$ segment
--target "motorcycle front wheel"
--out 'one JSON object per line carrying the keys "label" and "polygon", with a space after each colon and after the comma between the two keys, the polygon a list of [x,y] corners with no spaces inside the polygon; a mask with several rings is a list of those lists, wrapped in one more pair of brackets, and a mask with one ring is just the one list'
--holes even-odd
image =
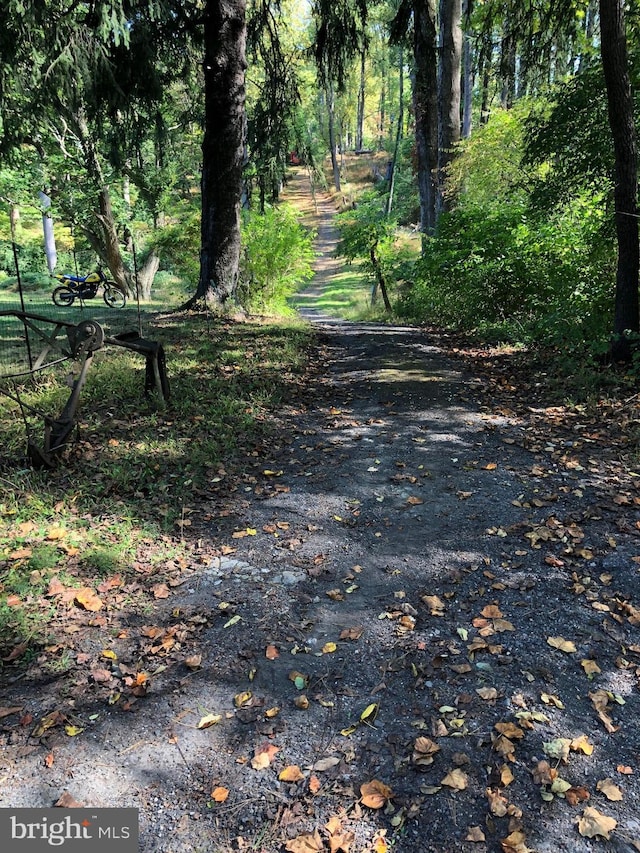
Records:
{"label": "motorcycle front wheel", "polygon": [[120,308],[124,307],[126,300],[125,296],[119,289],[114,286],[110,286],[106,285],[104,291],[103,298],[106,305],[112,308]]}
{"label": "motorcycle front wheel", "polygon": [[60,307],[71,307],[75,300],[76,294],[68,288],[64,286],[60,286],[53,290],[52,297],[54,304]]}

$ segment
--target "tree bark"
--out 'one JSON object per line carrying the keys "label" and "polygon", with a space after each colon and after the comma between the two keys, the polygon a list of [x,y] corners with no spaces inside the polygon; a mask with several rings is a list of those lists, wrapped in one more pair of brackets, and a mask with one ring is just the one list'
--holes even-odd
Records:
{"label": "tree bark", "polygon": [[328,116],[328,123],[329,143],[334,183],[335,191],[341,192],[340,169],[337,154],[337,147],[335,121],[335,96],[331,84],[327,92]]}
{"label": "tree bark", "polygon": [[455,155],[455,147],[460,140],[461,126],[460,108],[461,102],[460,76],[461,68],[462,38],[461,20],[462,10],[461,0],[441,0],[441,31],[442,35],[441,64],[439,86],[439,124],[437,213],[451,209],[453,201],[446,191],[446,168]]}
{"label": "tree bark", "polygon": [[471,136],[472,122],[472,102],[474,75],[473,59],[471,41],[471,24],[470,20],[473,4],[473,0],[464,0],[463,7],[464,26],[463,57],[463,75],[462,80],[463,84],[462,133],[462,138],[467,139]]}
{"label": "tree bark", "polygon": [[357,104],[357,120],[355,146],[356,152],[362,151],[364,146],[364,126],[365,104],[365,85],[366,81],[365,72],[365,64],[366,54],[363,48],[360,58],[360,75]]}
{"label": "tree bark", "polygon": [[438,116],[437,91],[436,0],[414,0],[414,57],[415,63],[414,96],[416,145],[418,165],[418,183],[420,203],[421,231],[431,236],[435,231],[436,219],[437,172],[438,160]]}
{"label": "tree bark", "polygon": [[627,331],[638,332],[640,319],[638,290],[639,276],[639,247],[637,189],[637,148],[634,122],[633,105],[626,41],[624,10],[624,0],[600,0],[601,52],[607,94],[609,118],[615,153],[615,217],[618,248],[618,259],[616,281],[614,328],[614,356],[617,348],[621,355],[626,355],[623,337]]}
{"label": "tree bark", "polygon": [[245,128],[246,0],[206,0],[204,7],[204,61],[205,118],[201,188],[202,199],[200,273],[195,299],[203,298],[208,302],[221,306],[235,295],[238,282],[240,250],[240,215]]}

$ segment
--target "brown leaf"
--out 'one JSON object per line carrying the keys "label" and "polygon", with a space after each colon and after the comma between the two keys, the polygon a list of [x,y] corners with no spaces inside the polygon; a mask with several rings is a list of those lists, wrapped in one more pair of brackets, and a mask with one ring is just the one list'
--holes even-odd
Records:
{"label": "brown leaf", "polygon": [[502,618],[503,614],[500,610],[498,606],[494,605],[486,605],[481,612],[481,615],[486,618]]}
{"label": "brown leaf", "polygon": [[429,609],[430,615],[435,616],[443,616],[446,608],[445,603],[436,595],[423,595],[420,600],[426,604]]}
{"label": "brown leaf", "polygon": [[473,827],[469,827],[467,835],[465,840],[471,842],[482,842],[486,840],[486,838],[480,826],[475,826]]}
{"label": "brown leaf", "polygon": [[321,853],[324,848],[323,842],[318,830],[316,829],[312,834],[306,833],[289,840],[285,846],[285,850],[289,853]]}
{"label": "brown leaf", "polygon": [[155,599],[167,599],[170,595],[170,591],[168,585],[165,583],[160,583],[152,586],[152,591]]}
{"label": "brown leaf", "polygon": [[276,646],[272,644],[267,646],[265,653],[265,657],[269,660],[276,660],[279,656],[279,652]]}
{"label": "brown leaf", "polygon": [[500,722],[495,724],[494,728],[502,735],[512,740],[518,740],[524,738],[524,731],[514,723],[510,722]]}
{"label": "brown leaf", "polygon": [[468,778],[466,773],[458,768],[449,771],[445,777],[441,780],[440,784],[453,789],[454,790],[465,790],[468,783]]}
{"label": "brown leaf", "polygon": [[557,637],[547,637],[547,643],[551,646],[564,652],[569,653],[573,653],[577,651],[575,644],[572,641],[564,639],[565,638],[559,636]]}
{"label": "brown leaf", "polygon": [[316,794],[321,788],[321,783],[316,775],[312,774],[309,779],[309,789],[311,794]]}
{"label": "brown leaf", "polygon": [[597,790],[604,794],[609,801],[619,801],[623,799],[623,791],[610,779],[599,780],[596,786]]}
{"label": "brown leaf", "polygon": [[266,742],[256,748],[254,756],[251,761],[252,768],[256,770],[262,770],[267,768],[271,763],[276,753],[279,752],[279,747]]}
{"label": "brown leaf", "polygon": [[342,640],[358,640],[362,635],[364,630],[364,626],[354,626],[352,627],[343,629],[340,634],[339,639]]}
{"label": "brown leaf", "polygon": [[503,853],[531,853],[531,851],[526,844],[525,835],[521,830],[515,830],[506,838],[501,840],[501,845]]}
{"label": "brown leaf", "polygon": [[547,761],[542,760],[538,762],[536,767],[532,772],[533,781],[537,785],[549,785],[554,781],[558,774],[556,769],[551,767]]}
{"label": "brown leaf", "polygon": [[54,807],[65,808],[84,808],[83,804],[77,801],[69,792],[65,791],[54,804]]}
{"label": "brown leaf", "polygon": [[230,793],[229,789],[225,787],[219,786],[212,790],[211,794],[211,798],[214,802],[223,803],[226,801]]}
{"label": "brown leaf", "polygon": [[184,659],[184,662],[187,667],[192,670],[196,670],[200,668],[202,660],[202,654],[196,654]]}
{"label": "brown leaf", "polygon": [[577,787],[573,787],[565,792],[565,798],[569,805],[574,806],[590,799],[590,794],[588,790],[582,786]]}
{"label": "brown leaf", "polygon": [[620,727],[615,725],[606,710],[609,703],[609,696],[605,690],[600,689],[588,694],[591,699],[598,716],[608,733],[614,733],[618,731]]}
{"label": "brown leaf", "polygon": [[393,793],[392,789],[382,782],[378,780],[373,780],[362,785],[360,789],[361,795],[361,801],[363,805],[373,809],[378,809],[384,807],[389,799],[393,798]]}
{"label": "brown leaf", "polygon": [[497,699],[499,694],[496,688],[492,687],[482,687],[476,689],[476,692],[483,700],[488,701]]}
{"label": "brown leaf", "polygon": [[609,840],[611,831],[617,826],[617,820],[603,814],[593,807],[586,807],[581,818],[578,820],[578,830],[583,837],[593,838],[598,836]]}

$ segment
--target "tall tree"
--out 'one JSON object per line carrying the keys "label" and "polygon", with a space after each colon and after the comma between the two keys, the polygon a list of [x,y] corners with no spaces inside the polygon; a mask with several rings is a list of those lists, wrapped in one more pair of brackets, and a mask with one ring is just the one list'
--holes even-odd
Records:
{"label": "tall tree", "polygon": [[625,27],[625,0],[600,0],[601,54],[607,92],[609,118],[615,154],[615,217],[618,248],[614,327],[614,355],[627,356],[627,346],[623,336],[628,331],[637,333],[640,329],[638,285],[639,281],[639,244],[637,190],[637,149]]}
{"label": "tall tree", "polygon": [[201,182],[201,244],[199,281],[194,300],[202,298],[214,304],[224,305],[235,292],[238,282],[240,251],[240,213],[245,131],[246,0],[206,0],[204,7],[204,56],[203,63],[205,104],[202,175]]}
{"label": "tall tree", "polygon": [[438,103],[437,70],[437,13],[436,0],[414,0],[413,7],[414,29],[414,99],[416,146],[418,165],[418,182],[420,205],[421,227],[422,233],[433,234],[436,226],[437,177],[438,161]]}
{"label": "tall tree", "polygon": [[455,147],[460,140],[461,130],[461,77],[462,31],[461,27],[462,5],[461,0],[441,0],[440,7],[441,43],[441,59],[439,81],[439,105],[438,185],[437,212],[450,209],[452,201],[446,192],[446,170],[455,153]]}

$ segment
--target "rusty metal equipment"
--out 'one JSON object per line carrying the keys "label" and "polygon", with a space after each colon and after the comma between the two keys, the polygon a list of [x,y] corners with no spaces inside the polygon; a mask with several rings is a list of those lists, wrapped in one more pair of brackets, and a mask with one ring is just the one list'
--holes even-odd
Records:
{"label": "rusty metal equipment", "polygon": [[15,379],[21,376],[29,376],[63,361],[72,360],[79,364],[79,371],[72,383],[70,395],[58,416],[52,417],[25,404],[15,389],[13,393],[1,385],[0,392],[17,402],[24,414],[25,409],[44,420],[44,442],[42,446],[34,442],[27,427],[28,437],[27,454],[34,467],[54,467],[55,459],[67,445],[76,422],[75,417],[80,397],[94,354],[108,345],[124,348],[142,355],[146,358],[145,383],[145,394],[156,392],[162,401],[168,401],[170,393],[164,350],[161,344],[141,338],[136,331],[122,333],[112,337],[106,335],[101,325],[96,320],[87,320],[74,324],[22,311],[0,311],[0,319],[13,318],[22,323],[24,335],[23,341],[27,348],[28,362],[21,371],[12,373],[3,379]]}

